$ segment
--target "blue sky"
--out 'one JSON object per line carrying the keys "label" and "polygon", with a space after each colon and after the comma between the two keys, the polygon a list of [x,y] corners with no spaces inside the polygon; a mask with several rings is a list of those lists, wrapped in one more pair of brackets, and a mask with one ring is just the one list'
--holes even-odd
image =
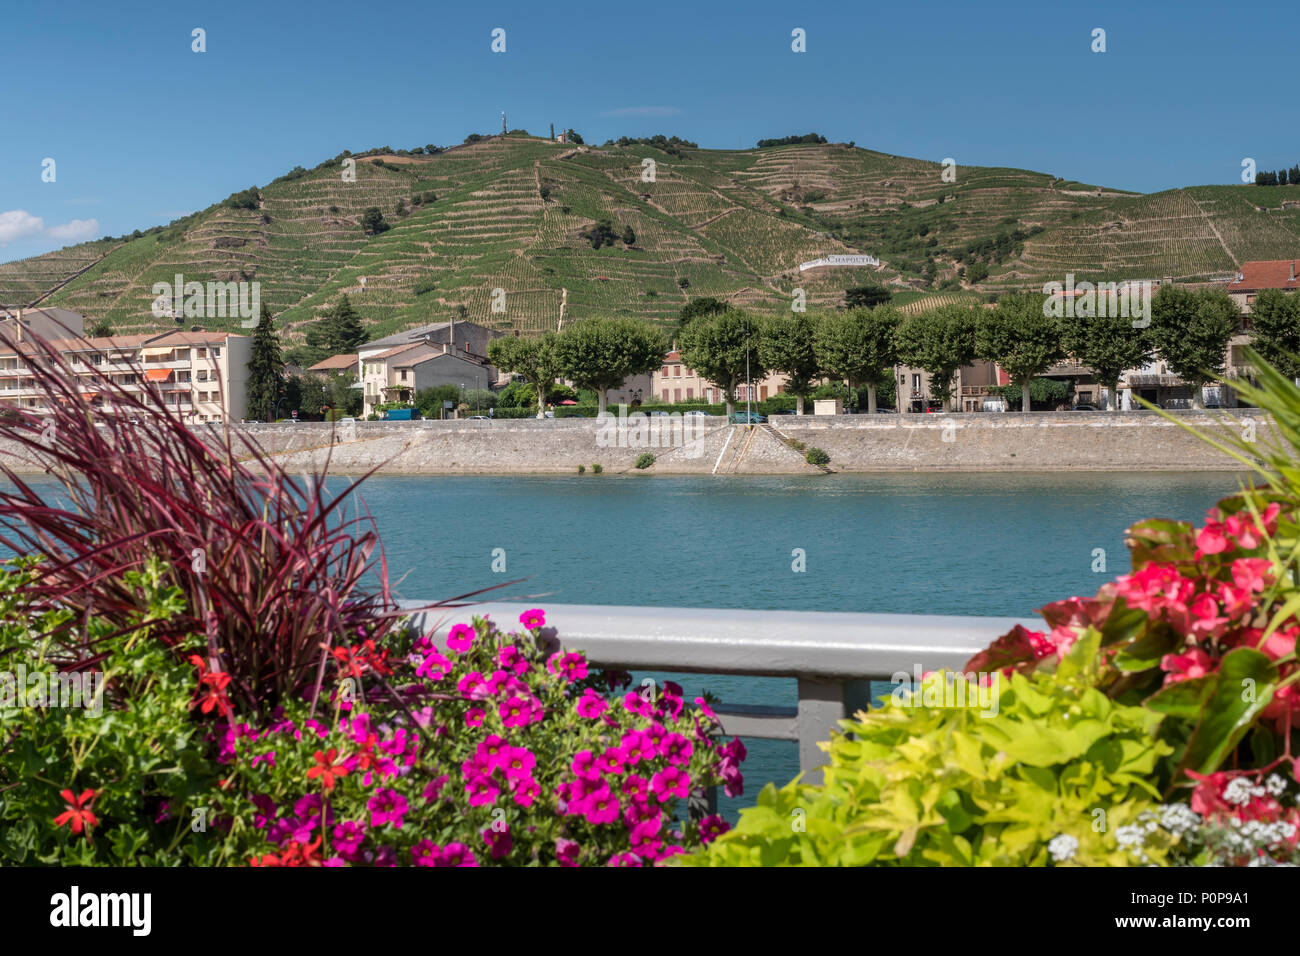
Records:
{"label": "blue sky", "polygon": [[[459,143],[469,132],[494,132],[505,109],[510,126],[545,135],[550,124],[575,127],[591,143],[623,135],[676,134],[711,148],[750,146],[759,138],[816,131],[833,140],[924,159],[1028,168],[1090,183],[1148,192],[1194,184],[1239,182],[1244,156],[1269,169],[1300,162],[1300,132],[1291,110],[1298,82],[1294,4],[1122,3],[975,3],[944,0],[907,4],[626,0],[585,3],[312,2],[65,2],[8,4],[3,18],[9,68],[0,73],[0,262],[37,254],[74,241],[159,225],[301,165],[309,167],[346,149]],[[192,53],[191,29],[206,29],[207,53]],[[491,52],[491,30],[506,29],[506,53]],[[807,52],[791,52],[791,30],[806,30]],[[1093,28],[1106,30],[1106,53],[1091,52]],[[57,161],[55,183],[40,180],[45,157]]]}

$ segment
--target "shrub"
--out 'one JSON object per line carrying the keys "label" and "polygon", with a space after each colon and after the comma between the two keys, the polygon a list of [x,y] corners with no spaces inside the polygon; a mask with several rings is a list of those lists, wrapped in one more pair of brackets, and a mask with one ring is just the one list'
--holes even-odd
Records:
{"label": "shrub", "polygon": [[646,452],[641,454],[636,460],[635,465],[636,468],[642,470],[649,468],[655,463],[655,456],[651,453]]}
{"label": "shrub", "polygon": [[592,466],[592,470],[593,474],[603,474],[603,466],[599,463],[594,463]]}
{"label": "shrub", "polygon": [[586,470],[586,466],[580,463],[577,467],[577,474],[581,475],[585,474]]}
{"label": "shrub", "polygon": [[[1117,836],[1155,803],[1156,794],[1143,779],[1171,749],[1153,735],[1161,716],[1139,705],[1121,705],[1089,686],[1098,643],[1096,639],[1066,660],[1056,672],[991,680],[982,686],[962,675],[931,674],[912,692],[899,685],[885,706],[843,723],[845,734],[832,737],[824,785],[765,786],[754,808],[742,810],[739,825],[691,863],[698,865],[1044,865],[1066,845],[1073,847],[1070,862],[1086,865],[1124,865],[1136,862]],[[1149,862],[1160,862],[1169,849],[1167,838],[1147,847]]]}
{"label": "shrub", "polygon": [[808,449],[805,455],[805,461],[811,465],[820,466],[824,466],[828,465],[831,459],[828,453],[818,447],[813,447]]}
{"label": "shrub", "polygon": [[418,282],[413,289],[415,295],[419,296],[424,295],[437,289],[437,281],[431,278],[426,278]]}

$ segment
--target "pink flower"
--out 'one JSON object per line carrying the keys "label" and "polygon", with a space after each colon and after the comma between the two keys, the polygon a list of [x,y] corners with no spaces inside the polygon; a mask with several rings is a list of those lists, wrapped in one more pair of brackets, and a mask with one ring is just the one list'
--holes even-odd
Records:
{"label": "pink flower", "polygon": [[428,782],[422,792],[422,796],[425,802],[431,802],[439,797],[443,788],[450,779],[448,775],[444,774]]}
{"label": "pink flower", "polygon": [[1272,563],[1266,559],[1258,558],[1243,558],[1232,562],[1232,577],[1238,587],[1254,592],[1262,592],[1269,586],[1272,575]]}
{"label": "pink flower", "polygon": [[543,609],[532,609],[524,611],[520,616],[519,621],[524,627],[529,630],[545,626],[545,615]]}
{"label": "pink flower", "polygon": [[577,703],[576,710],[580,717],[591,719],[597,718],[608,709],[608,702],[589,687]]}
{"label": "pink flower", "polygon": [[367,804],[368,808],[371,812],[371,827],[379,827],[391,822],[394,827],[401,829],[403,822],[403,818],[408,808],[406,798],[399,793],[390,789],[381,788],[370,798]]}
{"label": "pink flower", "polygon": [[435,650],[426,655],[416,671],[417,675],[436,682],[446,676],[451,670],[453,666],[452,662],[443,655]]}
{"label": "pink flower", "polygon": [[713,721],[717,721],[717,717],[715,713],[703,697],[696,697],[694,702],[698,709],[708,718]]}
{"label": "pink flower", "polygon": [[702,843],[707,844],[730,830],[730,825],[718,814],[703,817],[699,824],[699,834]]}
{"label": "pink flower", "polygon": [[584,750],[576,753],[570,767],[571,772],[581,779],[598,780],[601,773],[596,765],[595,755],[589,750]]}
{"label": "pink flower", "polygon": [[353,860],[357,855],[361,845],[365,838],[365,832],[364,825],[358,822],[346,821],[334,827],[332,833],[334,849],[347,860]]}
{"label": "pink flower", "polygon": [[541,793],[541,787],[531,776],[511,778],[509,784],[512,796],[516,804],[525,808],[530,807]]}
{"label": "pink flower", "polygon": [[502,859],[509,855],[513,847],[513,839],[508,829],[498,830],[489,827],[481,831],[482,838],[488,847],[492,858],[497,860]]}
{"label": "pink flower", "polygon": [[689,763],[694,748],[690,741],[680,734],[674,733],[668,733],[659,743],[659,754],[667,758],[670,764],[681,766]]}
{"label": "pink flower", "polygon": [[468,802],[471,807],[480,806],[494,803],[501,790],[492,777],[482,774],[471,777],[467,777],[465,784],[465,789],[468,796]]}
{"label": "pink flower", "polygon": [[481,699],[484,695],[482,691],[484,682],[483,675],[477,671],[471,671],[463,676],[458,683],[458,689],[463,696],[473,699]]}
{"label": "pink flower", "polygon": [[629,835],[632,850],[643,858],[655,859],[662,844],[662,840],[658,837],[662,824],[662,817],[643,820],[632,827]]}
{"label": "pink flower", "polygon": [[430,840],[424,839],[411,847],[410,851],[414,861],[414,865],[424,867],[435,867],[439,865],[441,860],[441,852],[439,847]]}
{"label": "pink flower", "polygon": [[465,716],[465,722],[468,727],[482,727],[485,717],[485,710],[479,706],[468,710]]}
{"label": "pink flower", "polygon": [[623,780],[621,784],[621,790],[623,794],[632,797],[636,797],[645,798],[649,792],[649,783],[645,778],[634,774],[629,774]]}
{"label": "pink flower", "polygon": [[602,774],[618,774],[622,772],[627,756],[621,748],[614,748],[604,752],[597,760],[595,765],[597,770]]}
{"label": "pink flower", "polygon": [[561,837],[556,839],[556,858],[560,865],[566,867],[577,867],[580,847],[576,841]]}
{"label": "pink flower", "polygon": [[1168,673],[1166,684],[1176,683],[1185,680],[1198,678],[1213,673],[1217,663],[1198,647],[1183,655],[1167,655],[1161,659],[1160,667]]}
{"label": "pink flower", "polygon": [[452,651],[459,653],[466,653],[477,636],[475,631],[470,625],[458,624],[452,627],[448,634],[447,645]]}
{"label": "pink flower", "polygon": [[649,717],[653,716],[653,704],[639,693],[636,691],[630,691],[624,696],[623,701],[624,707],[629,713],[640,716]]}
{"label": "pink flower", "polygon": [[589,823],[597,825],[611,822],[618,819],[621,811],[619,801],[607,784],[602,784],[600,788],[587,797],[584,806],[584,816]]}
{"label": "pink flower", "polygon": [[531,771],[537,762],[533,753],[526,748],[520,747],[511,747],[503,753],[504,758],[501,764],[508,778],[524,778],[531,777]]}
{"label": "pink flower", "polygon": [[676,766],[670,766],[655,773],[651,780],[650,787],[652,792],[660,802],[665,802],[672,797],[686,798],[689,788],[689,776]]}
{"label": "pink flower", "polygon": [[609,866],[623,867],[640,867],[642,864],[641,859],[635,854],[628,852],[623,852],[610,857],[608,863]]}
{"label": "pink flower", "polygon": [[569,683],[586,678],[588,674],[587,664],[583,655],[577,652],[563,653],[557,652],[550,657],[547,662],[547,670],[553,674],[562,674]]}
{"label": "pink flower", "polygon": [[504,670],[498,669],[484,683],[483,688],[486,693],[492,696],[495,696],[501,693],[505,686],[507,681],[512,679],[510,674]]}
{"label": "pink flower", "polygon": [[529,671],[529,663],[517,646],[513,645],[507,645],[498,651],[498,664],[520,678]]}
{"label": "pink flower", "polygon": [[472,851],[466,845],[459,843],[449,843],[442,849],[440,861],[437,865],[445,867],[477,867],[478,863]]}
{"label": "pink flower", "polygon": [[1224,532],[1223,526],[1217,523],[1209,523],[1198,533],[1196,541],[1198,551],[1197,556],[1216,554],[1229,550],[1232,546]]}
{"label": "pink flower", "polygon": [[524,726],[542,719],[543,709],[532,700],[515,695],[499,705],[498,710],[499,714],[507,728]]}
{"label": "pink flower", "polygon": [[653,738],[647,733],[632,730],[624,733],[620,741],[620,746],[626,755],[626,763],[631,765],[643,760],[648,761],[654,760],[658,755],[658,747]]}

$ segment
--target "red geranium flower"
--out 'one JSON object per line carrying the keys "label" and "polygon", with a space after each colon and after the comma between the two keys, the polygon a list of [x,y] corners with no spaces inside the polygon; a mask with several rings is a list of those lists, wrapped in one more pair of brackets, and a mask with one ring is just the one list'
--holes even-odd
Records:
{"label": "red geranium flower", "polygon": [[67,810],[55,818],[54,822],[57,828],[69,823],[72,833],[80,835],[84,832],[87,840],[91,841],[91,828],[98,825],[98,818],[91,810],[94,800],[98,795],[98,791],[91,789],[84,790],[79,796],[75,796],[71,789],[64,789],[60,794],[67,806]]}

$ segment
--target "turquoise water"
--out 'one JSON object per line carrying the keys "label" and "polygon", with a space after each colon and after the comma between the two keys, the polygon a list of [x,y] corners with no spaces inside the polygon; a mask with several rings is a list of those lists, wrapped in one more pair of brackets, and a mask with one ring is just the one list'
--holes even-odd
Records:
{"label": "turquoise water", "polygon": [[[489,599],[566,603],[1025,616],[1048,601],[1076,594],[1093,594],[1102,582],[1129,569],[1122,533],[1132,522],[1148,516],[1200,521],[1208,507],[1238,486],[1231,474],[1031,474],[957,473],[823,477],[381,477],[364,483],[362,497],[376,518],[399,593],[411,599],[444,598],[523,576],[526,583],[490,594]],[[794,704],[794,680],[686,675],[675,677],[691,692],[708,689],[730,703]],[[787,782],[799,769],[793,743],[747,740],[746,800],[719,800],[729,816],[768,780]],[[506,549],[507,572],[496,575],[490,570],[493,548]],[[791,572],[794,548],[806,552],[806,573]],[[1097,548],[1105,551],[1106,574],[1093,572]]]}

